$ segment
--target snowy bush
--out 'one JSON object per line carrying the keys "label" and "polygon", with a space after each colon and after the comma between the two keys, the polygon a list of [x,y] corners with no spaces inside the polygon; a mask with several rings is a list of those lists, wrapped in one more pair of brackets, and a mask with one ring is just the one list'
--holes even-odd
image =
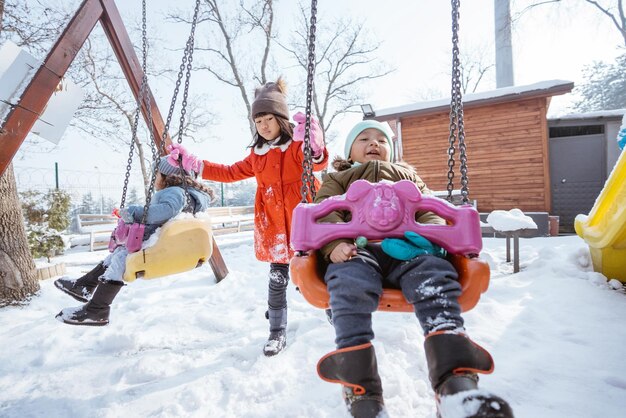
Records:
{"label": "snowy bush", "polygon": [[60,231],[66,230],[70,223],[69,213],[71,201],[70,196],[67,192],[59,190],[51,190],[44,195],[40,192],[30,190],[20,193],[28,243],[33,257],[47,257],[48,259],[53,256],[62,253],[65,247]]}

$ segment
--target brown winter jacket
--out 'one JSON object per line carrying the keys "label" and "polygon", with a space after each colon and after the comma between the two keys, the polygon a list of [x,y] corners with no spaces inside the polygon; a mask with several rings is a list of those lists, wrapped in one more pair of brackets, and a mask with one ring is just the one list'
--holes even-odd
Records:
{"label": "brown winter jacket", "polygon": [[[373,183],[385,180],[394,182],[402,180],[410,180],[417,185],[422,194],[432,194],[425,184],[416,173],[413,167],[405,163],[393,163],[382,161],[371,161],[364,164],[352,166],[344,160],[336,160],[333,164],[337,170],[342,170],[335,173],[329,173],[323,177],[323,183],[316,195],[315,203],[318,203],[332,196],[345,194],[349,186],[356,180],[363,179]],[[445,220],[431,212],[416,213],[416,221],[425,224],[445,224]],[[319,220],[323,222],[330,222],[334,223],[350,221],[351,215],[349,211],[336,211]],[[321,248],[320,251],[326,261],[330,260],[330,254],[340,242],[354,243],[350,239],[340,239],[331,242]]]}
{"label": "brown winter jacket", "polygon": [[[209,180],[223,182],[233,182],[249,178],[255,177],[257,182],[257,189],[255,199],[255,220],[254,245],[256,258],[261,261],[276,263],[288,263],[294,253],[290,243],[292,213],[295,207],[301,200],[303,151],[301,150],[302,142],[291,141],[279,147],[271,147],[266,144],[260,148],[254,147],[245,159],[230,165],[223,165],[204,161],[202,177]],[[313,168],[315,172],[326,168],[328,161],[328,154],[325,148],[323,159],[318,163],[314,163]],[[315,187],[319,189],[319,183],[316,179]]]}

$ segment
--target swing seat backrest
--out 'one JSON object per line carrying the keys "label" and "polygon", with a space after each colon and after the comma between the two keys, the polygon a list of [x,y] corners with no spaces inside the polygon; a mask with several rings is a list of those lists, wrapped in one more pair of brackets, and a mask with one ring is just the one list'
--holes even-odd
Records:
{"label": "swing seat backrest", "polygon": [[[364,180],[358,180],[352,184],[345,195],[330,198],[318,204],[301,203],[294,210],[291,237],[292,245],[300,254],[290,261],[291,278],[310,305],[325,309],[329,309],[329,296],[323,279],[325,265],[319,260],[318,249],[327,243],[340,238],[356,238],[362,235],[370,240],[379,240],[389,237],[403,238],[405,231],[414,231],[447,250],[449,260],[457,270],[462,291],[459,301],[464,312],[476,306],[481,294],[488,289],[490,272],[488,264],[477,257],[482,247],[479,214],[473,206],[468,205],[457,207],[443,200],[421,194],[415,184],[407,180],[391,183],[370,183]],[[414,308],[404,298],[400,290],[385,288],[379,302],[379,310],[397,312],[413,312]],[[432,211],[446,220],[446,225],[420,224],[414,220],[416,212]],[[337,210],[351,211],[352,219],[346,223],[321,223],[320,219]]]}
{"label": "swing seat backrest", "polygon": [[191,270],[205,262],[211,257],[213,240],[210,220],[205,218],[190,218],[169,221],[161,227],[157,242],[153,245],[128,255],[126,262],[126,268],[124,276],[124,281],[131,282],[138,278],[151,279]]}
{"label": "swing seat backrest", "polygon": [[[346,194],[341,196],[334,196],[317,204],[300,203],[294,210],[291,241],[295,251],[307,251],[320,248],[327,243],[340,238],[355,238],[363,236],[370,240],[379,240],[390,237],[402,238],[407,230],[416,232],[453,254],[478,255],[482,247],[482,243],[479,214],[473,206],[467,205],[457,207],[439,198],[422,194],[413,182],[406,180],[393,183],[371,183],[365,180],[358,180],[351,184]],[[415,212],[428,212],[433,212],[446,220],[448,225],[421,224],[415,221]],[[318,220],[334,211],[346,210],[352,213],[351,221],[344,223],[323,223]]]}

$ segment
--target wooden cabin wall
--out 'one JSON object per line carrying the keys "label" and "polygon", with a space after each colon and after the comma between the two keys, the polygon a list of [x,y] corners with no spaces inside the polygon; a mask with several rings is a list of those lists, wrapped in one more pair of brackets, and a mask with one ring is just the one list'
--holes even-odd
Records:
{"label": "wooden cabin wall", "polygon": [[[468,164],[469,198],[477,201],[479,211],[488,212],[498,209],[506,210],[518,208],[524,211],[550,211],[550,190],[547,123],[546,118],[548,100],[545,96],[530,99],[464,109],[464,116]],[[449,115],[447,111],[439,113],[402,118],[402,139],[404,160],[413,165],[431,190],[447,190]],[[457,149],[455,166],[454,189],[460,189],[460,175]]]}

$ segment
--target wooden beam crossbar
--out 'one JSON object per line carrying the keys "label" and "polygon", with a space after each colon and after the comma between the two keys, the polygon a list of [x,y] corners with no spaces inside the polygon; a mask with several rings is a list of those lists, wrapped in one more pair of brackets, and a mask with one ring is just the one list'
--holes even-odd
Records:
{"label": "wooden beam crossbar", "polygon": [[[112,0],[100,0],[104,7],[100,22],[118,60],[118,61],[136,99],[138,98],[144,74],[141,65],[114,1]],[[141,109],[144,119],[153,132],[158,151],[161,151],[161,141],[165,127],[161,114],[149,86],[147,84],[145,95],[141,103]],[[152,120],[149,119],[147,105],[147,99],[151,105]],[[167,146],[171,141],[168,134],[166,133],[165,141]]]}

